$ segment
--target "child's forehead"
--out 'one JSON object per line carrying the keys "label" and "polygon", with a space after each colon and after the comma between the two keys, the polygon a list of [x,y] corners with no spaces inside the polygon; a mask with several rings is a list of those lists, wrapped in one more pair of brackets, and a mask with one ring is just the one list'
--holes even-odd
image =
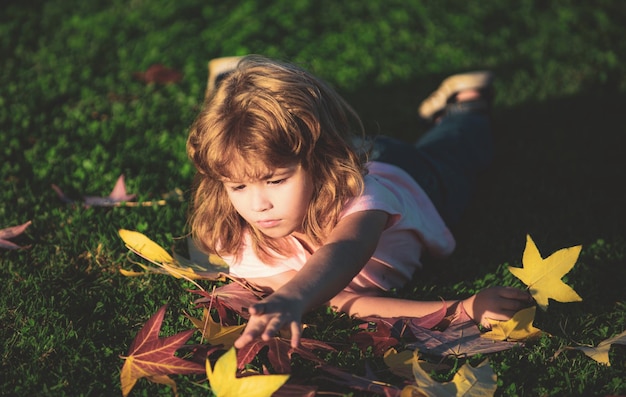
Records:
{"label": "child's forehead", "polygon": [[258,161],[247,161],[241,158],[239,160],[235,160],[229,163],[226,170],[225,175],[223,175],[223,180],[237,181],[262,180],[270,178],[286,169],[291,168],[292,165],[284,165],[268,164]]}
{"label": "child's forehead", "polygon": [[258,180],[263,179],[273,174],[272,168],[260,166],[252,166],[249,164],[237,164],[231,163],[228,168],[224,177],[225,180],[238,181],[254,180]]}

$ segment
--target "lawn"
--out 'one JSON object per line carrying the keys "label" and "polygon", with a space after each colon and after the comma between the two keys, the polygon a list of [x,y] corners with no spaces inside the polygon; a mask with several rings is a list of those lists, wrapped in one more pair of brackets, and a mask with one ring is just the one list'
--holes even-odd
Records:
{"label": "lawn", "polygon": [[[564,279],[584,300],[576,303],[551,302],[547,312],[538,311],[534,325],[548,333],[523,347],[487,355],[498,380],[496,395],[547,396],[626,395],[626,347],[615,343],[610,351],[610,366],[598,363],[578,351],[557,352],[565,346],[594,345],[626,330],[626,194],[624,188],[626,133],[623,113],[626,108],[626,3],[620,0],[587,2],[489,1],[479,2],[280,0],[260,2],[129,0],[7,0],[0,15],[0,229],[33,221],[24,233],[11,241],[25,248],[17,250],[0,249],[0,320],[1,366],[0,395],[85,396],[119,395],[122,359],[142,325],[164,304],[169,304],[161,332],[165,337],[191,328],[182,311],[194,312],[192,283],[162,275],[128,278],[119,269],[139,269],[118,234],[120,228],[140,231],[165,248],[184,251],[187,209],[193,169],[184,152],[187,130],[201,106],[207,79],[206,63],[213,57],[257,53],[298,62],[330,82],[358,110],[370,134],[383,133],[411,141],[424,131],[415,114],[420,101],[448,74],[471,69],[492,69],[497,77],[494,115],[498,152],[494,167],[482,178],[476,198],[456,232],[458,250],[441,266],[428,269],[397,295],[425,299],[464,297],[488,285],[521,285],[506,268],[519,265],[528,233],[544,256],[564,247],[583,245],[578,262]],[[306,318],[315,325],[308,335],[344,347],[327,358],[331,364],[361,376],[367,364],[383,382],[397,382],[378,356],[357,350],[347,338],[359,322],[319,309]],[[152,206],[83,207],[82,196],[107,196],[122,173],[129,193]],[[157,63],[176,70],[183,78],[170,84],[148,83],[140,76]],[[180,395],[211,395],[201,377],[175,376]],[[130,396],[173,395],[171,388],[139,380]],[[52,188],[53,183],[78,203],[64,203]],[[438,381],[450,380],[453,370],[438,376]],[[213,283],[201,280],[203,288],[211,290]]]}

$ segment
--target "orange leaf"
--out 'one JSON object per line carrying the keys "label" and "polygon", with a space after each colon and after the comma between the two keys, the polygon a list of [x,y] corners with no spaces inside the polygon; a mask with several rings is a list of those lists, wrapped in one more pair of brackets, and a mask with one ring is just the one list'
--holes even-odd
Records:
{"label": "orange leaf", "polygon": [[177,350],[182,347],[195,331],[191,330],[182,332],[172,336],[162,338],[158,336],[167,305],[163,305],[146,323],[139,332],[131,345],[127,356],[120,357],[126,360],[122,368],[120,376],[123,397],[127,397],[139,378],[145,377],[154,382],[171,385],[176,393],[176,383],[166,375],[171,374],[184,374],[203,373],[205,370],[203,365],[192,361],[182,359],[173,355]]}

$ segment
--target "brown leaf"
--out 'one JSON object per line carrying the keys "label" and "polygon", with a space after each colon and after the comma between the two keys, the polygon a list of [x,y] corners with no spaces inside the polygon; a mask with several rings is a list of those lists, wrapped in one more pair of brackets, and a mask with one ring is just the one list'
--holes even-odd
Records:
{"label": "brown leaf", "polygon": [[160,328],[168,305],[164,305],[146,322],[135,338],[131,345],[127,356],[121,356],[125,361],[120,374],[121,385],[123,396],[127,396],[140,378],[145,377],[154,382],[170,385],[176,393],[176,383],[166,375],[171,374],[200,374],[205,372],[204,365],[174,356],[175,352],[182,347],[195,331],[193,330],[185,331],[169,337],[159,338]]}
{"label": "brown leaf", "polygon": [[389,397],[400,397],[401,390],[396,386],[373,379],[349,373],[329,365],[323,365],[318,367],[334,377],[325,377],[323,381],[331,382],[343,386],[348,387],[354,390],[365,391],[379,395]]}
{"label": "brown leaf", "polygon": [[465,322],[463,323],[453,324],[443,331],[431,330],[424,328],[420,329],[416,327],[413,331],[417,340],[406,347],[412,349],[418,349],[424,353],[440,356],[471,356],[480,353],[491,353],[506,350],[520,345],[519,343],[500,341],[495,341],[481,337],[481,333],[477,326],[472,322]]}
{"label": "brown leaf", "polygon": [[20,235],[31,225],[32,221],[29,221],[21,225],[0,229],[0,248],[3,248],[13,250],[17,249],[24,248],[8,240],[9,239]]}
{"label": "brown leaf", "polygon": [[161,64],[153,64],[144,72],[135,72],[134,77],[138,80],[143,82],[147,84],[154,84],[154,83],[163,85],[175,83],[179,82],[182,78],[182,73],[174,69],[168,68]]}

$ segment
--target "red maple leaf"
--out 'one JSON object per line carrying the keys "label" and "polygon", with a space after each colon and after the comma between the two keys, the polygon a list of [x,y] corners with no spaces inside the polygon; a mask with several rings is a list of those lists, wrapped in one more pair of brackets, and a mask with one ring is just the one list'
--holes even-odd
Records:
{"label": "red maple leaf", "polygon": [[158,336],[167,306],[164,305],[146,322],[135,338],[131,345],[127,356],[121,356],[125,361],[120,374],[122,393],[126,397],[139,379],[145,377],[154,382],[171,386],[176,394],[176,383],[166,375],[171,374],[201,374],[205,372],[205,365],[174,356],[175,352],[182,347],[196,330],[184,331],[172,336],[162,338]]}
{"label": "red maple leaf", "polygon": [[364,353],[368,347],[373,347],[373,353],[378,356],[382,356],[389,348],[398,344],[400,338],[407,338],[414,339],[414,330],[431,329],[441,325],[446,315],[447,307],[444,302],[441,309],[422,317],[398,317],[394,318],[380,317],[367,317],[360,319],[368,322],[359,326],[362,330],[354,335],[350,338]]}
{"label": "red maple leaf", "polygon": [[318,387],[313,385],[308,385],[292,384],[286,383],[275,392],[272,395],[272,397],[290,397],[294,396],[305,397],[314,397],[318,395],[317,393]]}
{"label": "red maple leaf", "polygon": [[10,249],[13,250],[17,249],[24,248],[8,240],[9,239],[17,236],[21,234],[33,223],[29,221],[24,224],[7,228],[0,229],[0,248]]}
{"label": "red maple leaf", "polygon": [[[106,207],[113,206],[119,206],[120,204],[129,202],[135,198],[137,194],[127,194],[124,175],[120,175],[117,180],[115,185],[109,196],[105,197],[91,196],[84,196],[84,206],[102,206]],[[73,204],[75,201],[70,198],[56,185],[52,183],[52,187],[63,202]]]}
{"label": "red maple leaf", "polygon": [[400,342],[396,337],[392,336],[392,329],[394,328],[394,324],[384,320],[386,319],[371,318],[369,322],[359,327],[363,330],[350,337],[350,341],[354,342],[364,353],[369,347],[372,347],[373,353],[377,356],[381,356],[391,347],[396,345]]}
{"label": "red maple leaf", "polygon": [[321,359],[312,352],[315,350],[321,350],[334,351],[334,348],[320,341],[312,339],[301,339],[300,346],[296,348],[292,348],[289,339],[274,337],[268,341],[264,341],[259,338],[238,351],[238,363],[239,369],[243,369],[246,364],[250,363],[263,348],[267,346],[269,350],[267,356],[273,368],[277,373],[286,374],[291,373],[291,358],[293,353],[296,353],[303,358],[323,365],[325,361]]}
{"label": "red maple leaf", "polygon": [[120,175],[117,180],[115,185],[108,197],[86,196],[84,197],[85,201],[85,205],[90,206],[92,205],[97,206],[105,206],[116,205],[117,203],[131,201],[136,197],[136,194],[127,194],[125,182],[124,175]]}
{"label": "red maple leaf", "polygon": [[175,83],[179,82],[182,78],[182,73],[174,69],[165,66],[161,64],[153,64],[144,72],[135,72],[134,75],[135,78],[147,84],[153,83],[162,84],[168,84]]}
{"label": "red maple leaf", "polygon": [[202,296],[202,298],[197,299],[194,303],[203,305],[207,305],[217,310],[221,322],[230,326],[233,319],[229,312],[233,312],[245,319],[249,319],[248,308],[253,304],[258,302],[263,295],[259,292],[253,291],[251,288],[238,282],[232,282],[216,288],[212,291],[195,290],[189,291]]}

